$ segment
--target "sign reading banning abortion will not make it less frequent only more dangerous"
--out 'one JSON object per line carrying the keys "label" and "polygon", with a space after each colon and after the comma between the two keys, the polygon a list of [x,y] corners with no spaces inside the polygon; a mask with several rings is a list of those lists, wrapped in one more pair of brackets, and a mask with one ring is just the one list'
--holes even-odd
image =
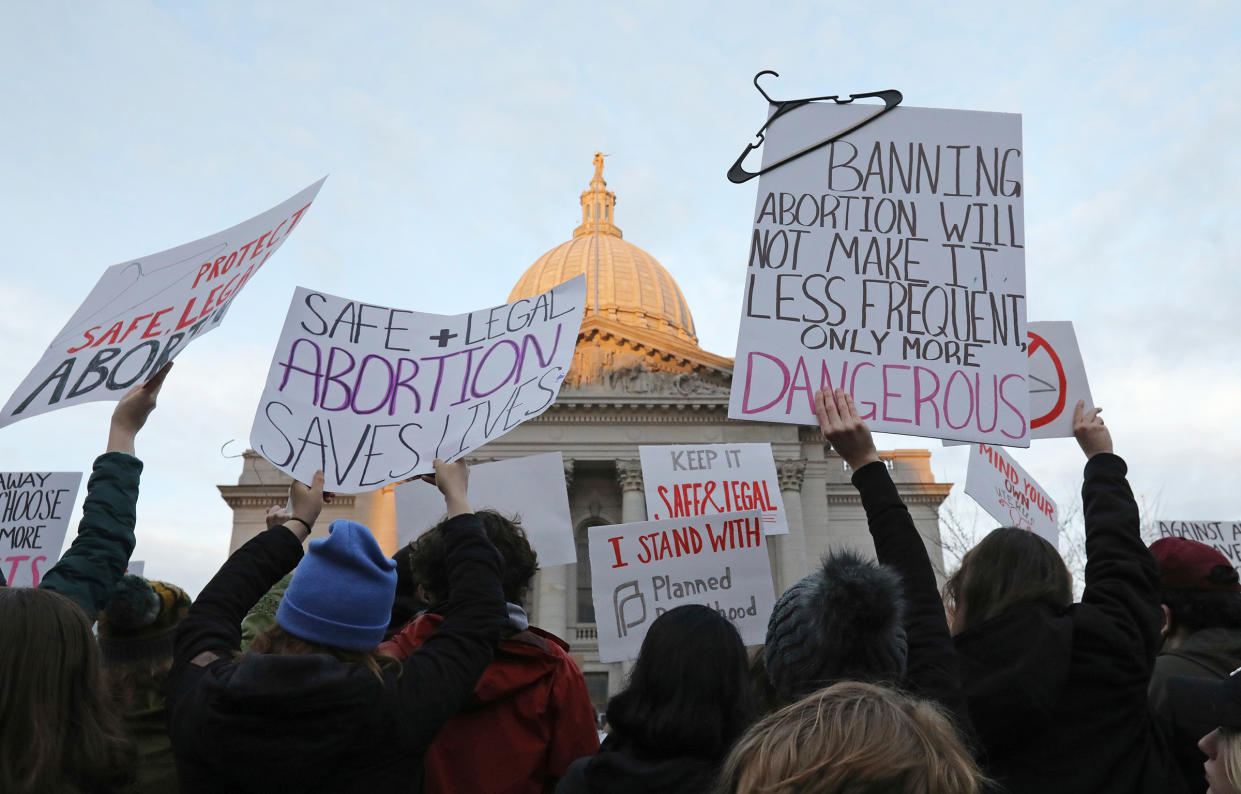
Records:
{"label": "sign reading banning abortion will not make it less frequent only more dangerous", "polygon": [[748,511],[589,528],[588,538],[600,662],[635,659],[651,623],[667,610],[687,604],[701,604],[715,610],[733,622],[746,645],[762,644],[775,598],[767,547],[759,511]]}
{"label": "sign reading banning abortion will not make it less frequent only more dangerous", "polygon": [[221,232],[178,247],[109,267],[78,309],[53,340],[42,357],[0,411],[0,427],[35,415],[86,402],[119,399],[129,388],[142,381],[179,354],[193,340],[219,325],[236,295],[291,234],[313,202],[324,180],[319,181],[269,211]]}
{"label": "sign reading banning abortion will not make it less frequent only more dangerous", "polygon": [[310,482],[316,470],[324,470],[326,490],[348,493],[364,492],[433,470],[433,459],[455,460],[546,410],[554,401],[572,360],[585,302],[585,277],[580,275],[537,296],[460,315],[439,315],[387,308],[297,287],[273,360],[251,432],[251,446],[282,471],[302,482]]}
{"label": "sign reading banning abortion will not make it less frequent only more dangerous", "polygon": [[[824,386],[852,392],[861,415],[875,431],[1014,446],[1029,446],[1021,121],[1017,114],[898,107],[841,139],[760,176],[729,412],[729,418],[813,424],[813,393]],[[875,112],[874,106],[811,103],[779,118],[765,135],[765,165],[824,139]]]}
{"label": "sign reading banning abortion will not make it less frequent only more dangerous", "polygon": [[82,473],[19,472],[15,473],[0,473],[0,571],[10,586],[37,586],[41,578],[59,557],[81,480]]}

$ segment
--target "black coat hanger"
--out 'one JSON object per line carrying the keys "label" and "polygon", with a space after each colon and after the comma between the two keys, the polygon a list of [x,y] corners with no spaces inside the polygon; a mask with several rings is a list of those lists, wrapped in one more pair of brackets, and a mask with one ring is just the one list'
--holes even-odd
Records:
{"label": "black coat hanger", "polygon": [[[851,94],[848,99],[840,99],[838,95],[823,96],[800,99],[778,101],[771,98],[759,85],[759,78],[767,74],[779,77],[778,73],[771,70],[764,70],[755,75],[753,82],[755,87],[776,110],[756,134],[757,142],[749,144],[729,170],[727,176],[731,182],[740,184],[790,162],[831,143],[868,124],[900,104],[903,98],[898,90],[884,90],[875,92]],[[743,162],[749,154],[763,145],[765,132],[772,123],[785,114],[812,102],[829,100],[839,104],[848,104],[856,100],[873,97],[884,100],[884,106],[871,115],[828,138],[804,148],[756,172],[748,172],[743,166]]]}

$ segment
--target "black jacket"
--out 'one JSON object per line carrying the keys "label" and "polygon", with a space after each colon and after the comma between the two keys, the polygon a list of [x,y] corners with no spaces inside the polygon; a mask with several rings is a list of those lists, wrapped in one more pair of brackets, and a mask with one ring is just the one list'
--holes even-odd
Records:
{"label": "black jacket", "polygon": [[860,494],[879,562],[895,570],[901,577],[905,592],[906,608],[905,627],[908,645],[908,661],[903,687],[914,694],[935,701],[948,710],[968,741],[971,730],[970,721],[960,677],[960,664],[947,623],[943,604],[925,545],[883,462],[874,462],[855,470],[851,480]]}
{"label": "black jacket", "polygon": [[571,764],[566,774],[557,784],[556,794],[710,794],[723,760],[688,757],[662,757],[644,753],[616,734],[607,737],[597,755],[581,758]]}
{"label": "black jacket", "polygon": [[501,560],[475,515],[453,518],[446,526],[450,595],[442,628],[395,670],[387,669],[381,680],[365,668],[341,663],[327,655],[246,655],[238,658],[241,618],[264,593],[299,562],[303,549],[294,535],[282,526],[262,533],[233,554],[200,595],[178,628],[174,660],[167,686],[169,729],[183,792],[341,792],[416,789],[421,781],[421,759],[435,734],[465,702],[487,664],[507,617],[500,582]]}
{"label": "black jacket", "polygon": [[960,657],[972,721],[983,748],[985,769],[1006,791],[1015,794],[1176,794],[1185,788],[1147,707],[1147,688],[1161,640],[1157,564],[1140,538],[1138,509],[1125,477],[1127,469],[1123,460],[1112,454],[1097,454],[1086,463],[1083,491],[1087,559],[1083,600],[1066,608],[1043,602],[1026,602],[955,637]]}

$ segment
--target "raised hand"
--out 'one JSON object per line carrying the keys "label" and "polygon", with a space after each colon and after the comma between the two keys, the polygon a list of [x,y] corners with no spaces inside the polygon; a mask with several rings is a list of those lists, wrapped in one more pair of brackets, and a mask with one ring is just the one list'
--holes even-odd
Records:
{"label": "raised hand", "polygon": [[325,503],[323,490],[324,475],[321,470],[316,472],[309,486],[296,481],[290,484],[290,496],[291,516],[284,522],[286,527],[302,540],[309,535]]}
{"label": "raised hand", "polygon": [[170,360],[147,381],[130,389],[117,404],[111,418],[108,443],[108,451],[118,451],[133,455],[135,438],[138,432],[145,424],[149,416],[156,406],[157,397],[165,379],[173,364]]}
{"label": "raised hand", "polygon": [[1085,404],[1083,400],[1079,400],[1075,408],[1073,422],[1073,429],[1074,435],[1088,459],[1099,453],[1113,453],[1113,445],[1110,433],[1100,415],[1102,408],[1095,408],[1089,411],[1085,411]]}
{"label": "raised hand", "polygon": [[265,517],[266,525],[269,529],[278,526],[286,524],[294,515],[283,505],[269,507]]}
{"label": "raised hand", "polygon": [[472,512],[467,497],[469,469],[462,459],[450,464],[436,458],[433,463],[435,470],[435,475],[421,475],[421,479],[437,486],[445,498],[446,506],[450,517]]}
{"label": "raised hand", "polygon": [[851,396],[841,389],[834,391],[824,388],[815,395],[815,413],[823,434],[850,467],[855,470],[880,459],[876,450],[870,430],[859,416]]}

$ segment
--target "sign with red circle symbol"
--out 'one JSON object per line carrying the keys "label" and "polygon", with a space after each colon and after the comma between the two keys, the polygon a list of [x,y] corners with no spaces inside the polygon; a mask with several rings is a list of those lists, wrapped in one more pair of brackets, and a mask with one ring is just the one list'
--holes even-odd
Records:
{"label": "sign with red circle symbol", "polygon": [[1073,408],[1078,400],[1085,400],[1088,408],[1093,406],[1083,362],[1071,322],[1028,322],[1028,343],[1031,438],[1072,437]]}

